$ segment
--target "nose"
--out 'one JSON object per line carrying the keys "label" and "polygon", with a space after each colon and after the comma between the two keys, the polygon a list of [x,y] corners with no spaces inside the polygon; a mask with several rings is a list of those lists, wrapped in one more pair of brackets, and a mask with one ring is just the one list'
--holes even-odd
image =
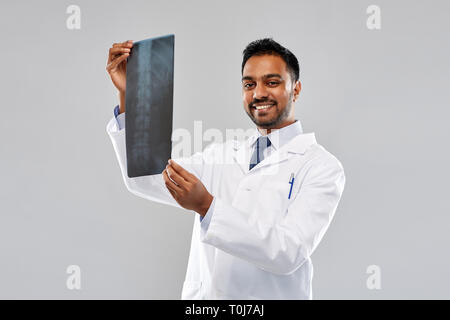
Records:
{"label": "nose", "polygon": [[268,92],[266,87],[262,84],[257,84],[255,89],[254,90],[253,95],[253,99],[262,100],[267,98],[268,96]]}

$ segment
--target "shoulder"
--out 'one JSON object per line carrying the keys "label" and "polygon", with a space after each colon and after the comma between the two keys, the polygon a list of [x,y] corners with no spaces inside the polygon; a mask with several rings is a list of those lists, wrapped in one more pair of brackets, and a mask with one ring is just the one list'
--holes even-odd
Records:
{"label": "shoulder", "polygon": [[306,153],[312,158],[314,163],[317,165],[324,166],[328,166],[340,168],[343,172],[343,166],[340,160],[323,146],[323,145],[317,143],[310,146]]}
{"label": "shoulder", "polygon": [[343,166],[340,160],[323,146],[317,143],[309,147],[305,154],[306,156],[310,157],[309,165],[307,166],[305,174],[306,184],[310,184],[313,185],[326,183],[339,184],[343,188],[346,179]]}

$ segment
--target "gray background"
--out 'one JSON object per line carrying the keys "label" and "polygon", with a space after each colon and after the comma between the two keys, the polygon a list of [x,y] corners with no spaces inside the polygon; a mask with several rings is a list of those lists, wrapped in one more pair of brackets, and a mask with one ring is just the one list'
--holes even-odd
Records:
{"label": "gray background", "polygon": [[[176,34],[175,65],[174,128],[188,128],[192,133],[194,120],[203,120],[203,129],[249,128],[253,125],[244,112],[241,101],[240,67],[242,50],[249,41],[269,35],[292,50],[300,60],[303,89],[295,108],[306,132],[315,132],[319,142],[340,159],[346,171],[347,185],[333,223],[313,257],[315,269],[313,284],[315,299],[374,299],[449,298],[449,206],[448,198],[449,164],[448,138],[450,49],[447,32],[450,28],[449,1],[259,1],[3,1],[0,5],[1,58],[2,64],[0,134],[1,147],[0,220],[0,298],[34,298],[89,299],[98,298],[179,299],[185,273],[194,216],[181,210],[157,204],[135,197],[126,190],[105,127],[117,102],[116,92],[105,70],[108,49],[113,43],[130,39],[137,40],[170,33]],[[366,9],[371,3],[381,6],[382,30],[371,31],[366,28]],[[72,264],[81,266],[82,290],[66,289],[66,267]],[[81,30],[68,30],[66,8],[73,3],[81,7]],[[373,264],[380,266],[382,290],[368,290],[366,268]]]}

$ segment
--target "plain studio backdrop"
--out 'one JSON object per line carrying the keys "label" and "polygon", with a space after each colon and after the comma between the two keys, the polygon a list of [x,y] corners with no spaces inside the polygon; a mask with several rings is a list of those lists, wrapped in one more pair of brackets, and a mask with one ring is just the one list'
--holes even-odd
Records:
{"label": "plain studio backdrop", "polygon": [[[0,135],[1,144],[0,223],[0,298],[120,299],[179,299],[186,270],[194,213],[146,201],[129,193],[123,183],[118,164],[105,128],[118,101],[116,92],[105,69],[109,47],[115,43],[175,33],[174,129],[185,128],[193,133],[194,121],[202,121],[203,129],[216,128],[225,133],[226,129],[254,127],[242,106],[240,71],[243,49],[252,40],[269,36],[289,48],[300,60],[302,92],[295,106],[296,117],[301,120],[305,132],[315,132],[318,142],[339,158],[345,169],[347,184],[332,224],[312,258],[314,266],[313,295],[315,299],[351,299],[448,298],[450,257],[448,253],[450,214],[448,197],[449,161],[450,49],[447,32],[450,28],[450,6],[448,1],[261,1],[80,1],[3,2],[0,6],[1,56],[2,61]],[[381,8],[381,30],[369,30],[366,25],[368,7],[374,4]],[[66,25],[68,7],[73,4],[81,8],[81,29],[69,30]],[[70,264],[81,267],[81,290],[69,290],[66,285]],[[372,275],[366,271],[373,265],[379,266],[382,288],[370,290],[366,282]]]}

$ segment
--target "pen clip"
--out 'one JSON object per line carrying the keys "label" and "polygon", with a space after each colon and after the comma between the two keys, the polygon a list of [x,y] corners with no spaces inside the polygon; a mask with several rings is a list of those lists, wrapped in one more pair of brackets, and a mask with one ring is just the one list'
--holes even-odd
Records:
{"label": "pen clip", "polygon": [[294,179],[294,173],[291,173],[291,174],[290,178],[289,183],[293,183]]}

